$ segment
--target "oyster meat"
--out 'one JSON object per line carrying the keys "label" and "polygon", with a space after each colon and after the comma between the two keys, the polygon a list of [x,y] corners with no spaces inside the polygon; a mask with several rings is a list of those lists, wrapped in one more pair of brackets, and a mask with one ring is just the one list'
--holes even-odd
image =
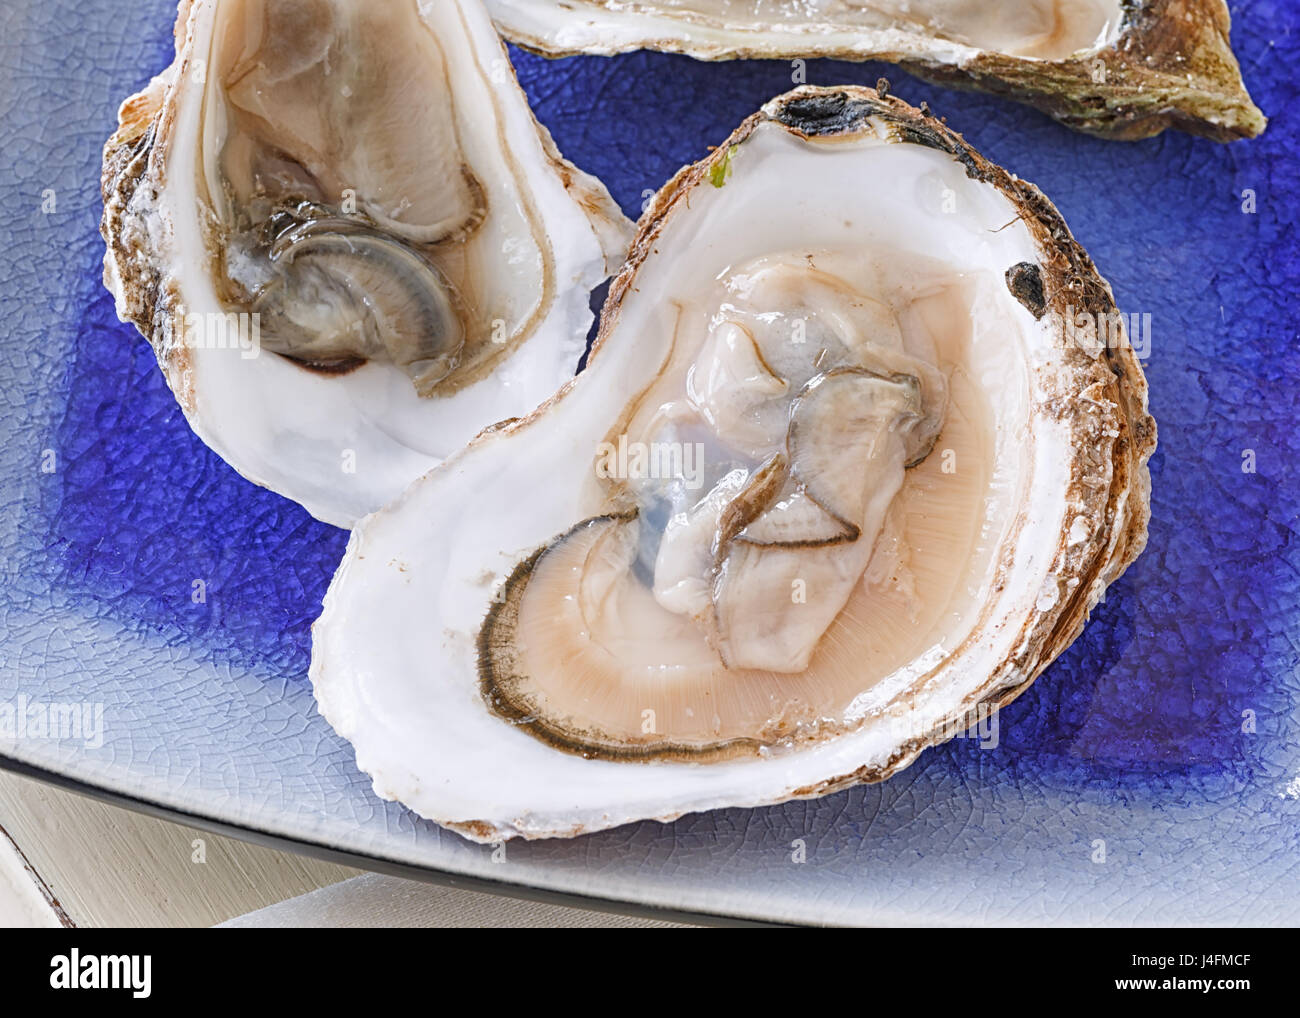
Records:
{"label": "oyster meat", "polygon": [[344,527],[381,506],[483,427],[530,411],[574,372],[590,326],[589,292],[621,261],[632,229],[600,184],[561,159],[515,80],[504,49],[479,0],[391,0],[185,0],[179,8],[175,63],[121,108],[119,129],[106,147],[103,182],[106,283],[117,297],[119,314],[148,336],[177,398],[198,435],[246,477],[300,502],[317,517]]}
{"label": "oyster meat", "polygon": [[321,712],[352,745],[378,793],[477,840],[575,835],[646,818],[809,797],[890,775],[973,719],[1017,696],[1080,632],[1091,609],[1145,544],[1154,425],[1146,410],[1146,384],[1108,287],[1043,194],[985,160],[935,117],[867,88],[803,88],[771,101],[703,162],[684,169],[654,198],[602,314],[600,334],[586,370],[530,417],[484,434],[356,529],[315,628],[311,675]]}
{"label": "oyster meat", "polygon": [[502,31],[516,43],[554,56],[580,52],[610,54],[641,48],[680,52],[704,59],[747,57],[889,60],[923,77],[959,87],[972,87],[1028,102],[1075,130],[1124,139],[1144,138],[1172,127],[1224,141],[1260,134],[1267,122],[1249,97],[1229,41],[1230,16],[1225,0],[819,0],[486,0]]}

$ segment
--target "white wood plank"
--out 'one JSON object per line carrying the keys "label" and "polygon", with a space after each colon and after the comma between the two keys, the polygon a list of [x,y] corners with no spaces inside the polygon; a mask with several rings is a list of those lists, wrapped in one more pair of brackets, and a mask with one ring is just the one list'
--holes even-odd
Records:
{"label": "white wood plank", "polygon": [[524,901],[373,874],[255,846],[154,819],[0,771],[0,828],[6,829],[15,844],[0,836],[0,926],[59,925],[59,917],[45,895],[57,902],[74,925],[92,927],[170,927],[227,924],[234,927],[602,927],[673,926],[677,924]]}
{"label": "white wood plank", "polygon": [[0,823],[77,927],[205,927],[356,875],[358,871],[209,834],[128,811],[0,771]]}
{"label": "white wood plank", "polygon": [[69,924],[66,916],[58,906],[40,877],[5,831],[0,827],[0,928],[60,928]]}

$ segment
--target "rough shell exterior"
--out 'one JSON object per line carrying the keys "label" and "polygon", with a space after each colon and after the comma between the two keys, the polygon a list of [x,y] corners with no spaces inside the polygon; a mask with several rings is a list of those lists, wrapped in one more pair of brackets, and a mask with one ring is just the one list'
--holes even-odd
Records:
{"label": "rough shell exterior", "polygon": [[494,11],[505,33],[521,46],[555,57],[587,52],[611,54],[637,48],[683,52],[700,59],[824,57],[847,60],[880,60],[896,63],[922,78],[954,87],[989,92],[1032,105],[1072,129],[1112,139],[1137,140],[1173,128],[1225,142],[1259,135],[1268,123],[1248,94],[1230,43],[1230,16],[1226,0],[1121,0],[1124,20],[1116,43],[1059,60],[1034,59],[987,52],[938,40],[900,50],[896,39],[865,33],[851,43],[818,40],[814,34],[800,38],[797,44],[765,44],[740,31],[728,34],[726,42],[694,41],[672,36],[639,38],[633,43],[596,41],[579,49],[557,44],[540,33],[517,29],[508,15],[512,0],[499,0]]}
{"label": "rough shell exterior", "polygon": [[1117,45],[1063,61],[1041,62],[985,53],[959,67],[929,62],[904,62],[908,69],[929,80],[957,87],[968,87],[1027,102],[1067,126],[1086,133],[1122,140],[1138,140],[1172,128],[1224,142],[1258,136],[1268,122],[1249,96],[1230,43],[1230,16],[1225,0],[1134,0],[1126,5],[1126,24]]}
{"label": "rough shell exterior", "polygon": [[[118,114],[119,127],[105,145],[101,175],[101,191],[104,207],[100,230],[107,246],[104,283],[117,299],[119,316],[134,323],[154,346],[167,380],[182,407],[188,414],[194,410],[193,395],[187,385],[184,347],[161,349],[162,330],[155,327],[177,295],[160,292],[162,270],[151,256],[148,236],[139,218],[139,207],[149,204],[150,194],[139,194],[141,188],[150,187],[155,195],[162,180],[156,167],[152,179],[149,172],[158,143],[172,128],[172,118],[165,115],[166,91],[173,77],[184,69],[174,65],[151,81],[145,89],[123,102]],[[177,54],[182,52],[192,1],[181,0],[175,30]]]}

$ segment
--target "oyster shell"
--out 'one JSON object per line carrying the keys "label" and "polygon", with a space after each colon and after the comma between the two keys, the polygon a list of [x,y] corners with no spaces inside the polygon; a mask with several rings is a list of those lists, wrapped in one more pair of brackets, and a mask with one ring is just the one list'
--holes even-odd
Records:
{"label": "oyster shell", "polygon": [[810,797],[889,776],[987,710],[1012,700],[1079,634],[1091,609],[1145,545],[1154,425],[1146,410],[1146,384],[1106,284],[1043,194],[987,161],[933,116],[867,88],[799,89],[766,104],[705,161],[685,168],[655,197],[602,314],[600,335],[585,371],[530,417],[488,431],[355,530],[315,628],[311,676],[321,712],[352,745],[378,793],[477,840],[571,836],[641,819]]}
{"label": "oyster shell", "polygon": [[574,373],[591,319],[588,294],[622,259],[632,229],[601,184],[561,159],[515,81],[505,51],[479,0],[366,2],[355,0],[187,0],[179,6],[175,63],[126,104],[104,157],[105,282],[117,297],[119,314],[150,338],[169,383],[197,434],[244,476],[300,502],[317,517],[345,527],[386,502],[484,426],[531,410]]}
{"label": "oyster shell", "polygon": [[1092,134],[1123,139],[1145,138],[1171,127],[1223,141],[1259,135],[1267,121],[1249,97],[1229,41],[1230,16],[1225,0],[1028,0],[1012,4],[997,0],[826,0],[814,4],[790,0],[486,0],[502,32],[518,44],[554,56],[583,52],[612,54],[640,48],[667,50],[710,60],[742,57],[876,59],[898,63],[919,76],[957,87],[970,87],[1014,98],[1037,107],[1069,127]]}

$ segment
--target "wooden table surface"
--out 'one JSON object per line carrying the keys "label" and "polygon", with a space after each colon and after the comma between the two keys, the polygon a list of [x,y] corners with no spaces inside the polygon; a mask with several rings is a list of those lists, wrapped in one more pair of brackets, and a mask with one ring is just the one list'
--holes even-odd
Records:
{"label": "wooden table surface", "polygon": [[139,814],[5,772],[0,772],[0,927],[203,927],[231,921],[233,926],[529,926],[669,927],[675,924],[522,901],[376,875],[211,834]]}

